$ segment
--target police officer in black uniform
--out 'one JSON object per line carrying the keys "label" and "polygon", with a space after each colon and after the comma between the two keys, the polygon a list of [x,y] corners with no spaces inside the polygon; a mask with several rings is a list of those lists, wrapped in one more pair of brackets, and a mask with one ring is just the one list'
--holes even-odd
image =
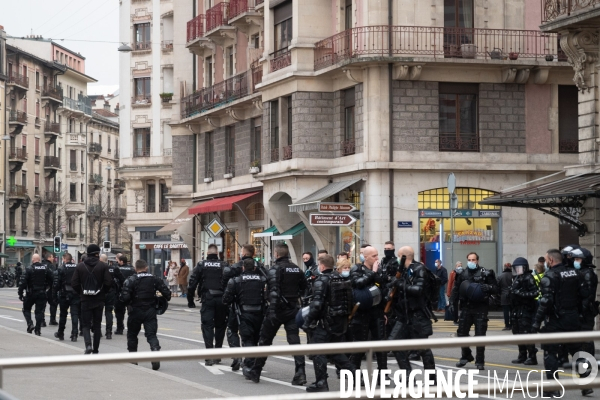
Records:
{"label": "police officer in black uniform", "polygon": [[[113,311],[118,300],[120,290],[125,280],[121,272],[119,267],[111,263],[109,266],[109,271],[112,278],[112,286],[106,295],[105,308],[106,330],[106,339],[108,340],[112,339],[113,315]],[[107,258],[106,254],[101,254],[100,261],[107,263]]]}
{"label": "police officer in black uniform", "polygon": [[[222,348],[227,323],[228,311],[227,307],[223,303],[223,272],[228,263],[218,259],[218,249],[216,245],[212,244],[208,246],[206,261],[199,262],[193,271],[189,282],[187,298],[189,308],[195,308],[194,299],[194,293],[198,286],[198,294],[201,299],[201,324],[202,332],[206,348]],[[210,366],[221,361],[220,359],[214,361],[206,359],[205,364]]]}
{"label": "police officer in black uniform", "polygon": [[[234,317],[239,323],[239,330],[243,347],[258,346],[260,330],[264,317],[265,304],[266,296],[265,287],[267,280],[258,270],[252,257],[248,257],[243,260],[243,272],[238,276],[230,279],[226,287],[223,297],[223,303],[228,306],[231,306],[234,313]],[[246,358],[243,364],[245,368],[251,368],[255,360]]]}
{"label": "police officer in black uniform", "polygon": [[23,271],[22,268],[22,264],[21,262],[17,262],[15,268],[15,278],[16,286],[18,287],[20,284],[20,279]]}
{"label": "police officer in black uniform", "polygon": [[[156,304],[157,304],[156,295],[157,290],[169,302],[171,298],[171,292],[160,277],[159,278],[148,272],[148,264],[143,260],[138,260],[135,264],[136,274],[132,275],[124,282],[120,295],[121,302],[125,304],[131,304],[131,311],[127,323],[127,348],[129,352],[137,352],[138,342],[138,335],[143,324],[146,337],[152,351],[159,351],[161,348],[157,336],[158,326]],[[153,371],[160,369],[160,362],[151,362]]]}
{"label": "police officer in black uniform", "polygon": [[[537,304],[536,298],[539,296],[539,290],[536,284],[529,267],[528,261],[522,257],[517,257],[512,264],[512,272],[514,276],[510,292],[511,312],[512,330],[513,334],[522,334],[533,333],[532,324]],[[518,345],[519,354],[517,359],[511,362],[515,364],[537,365],[537,349],[533,343],[528,345]]]}
{"label": "police officer in black uniform", "polygon": [[[24,276],[19,286],[18,291],[19,298],[23,303],[23,314],[27,323],[27,332],[30,333],[35,330],[35,334],[40,336],[45,307],[47,301],[46,294],[46,290],[52,287],[52,283],[53,277],[52,272],[48,266],[42,263],[39,254],[32,255],[32,265],[26,268]],[[31,309],[35,304],[35,317],[36,321],[35,328],[31,318]],[[24,291],[26,292],[24,297]]]}
{"label": "police officer in black uniform", "polygon": [[[58,304],[54,302],[52,294],[52,289],[51,285],[48,289],[46,296],[47,296],[47,303],[50,309],[50,318],[49,325],[58,325],[56,318]],[[55,274],[57,269],[54,263],[55,257],[53,253],[47,253],[45,259],[41,262],[48,267],[53,274]],[[44,319],[42,323],[42,327],[46,327],[45,317],[44,315]]]}
{"label": "police officer in black uniform", "polygon": [[[583,291],[583,298],[581,318],[581,331],[593,331],[595,324],[595,318],[598,314],[598,308],[595,304],[596,300],[596,294],[598,283],[597,275],[594,271],[593,258],[590,251],[584,248],[571,250],[571,256],[573,260],[574,268],[578,270]],[[583,343],[581,349],[586,352],[593,355],[595,354],[595,350],[594,341]]]}
{"label": "police officer in black uniform", "polygon": [[[120,295],[116,301],[114,309],[116,320],[116,329],[114,333],[116,335],[123,335],[124,331],[124,319],[125,315],[126,307],[120,300]],[[128,258],[123,255],[118,255],[117,260],[119,267],[119,269],[124,281],[131,276],[135,274],[135,270],[128,262]]]}
{"label": "police officer in black uniform", "polygon": [[[563,264],[563,257],[560,251],[556,249],[551,249],[546,252],[546,264],[549,269],[545,274],[540,283],[541,291],[541,297],[532,327],[534,331],[553,332],[571,332],[580,330],[581,324],[579,316],[582,310],[582,304],[586,294],[584,289],[580,284],[580,279],[576,270]],[[544,356],[544,368],[548,379],[558,379],[558,374],[554,375],[561,366],[559,362],[559,355],[561,351],[561,344],[543,344]],[[573,355],[580,346],[577,344],[567,344],[566,348]],[[543,393],[547,396],[559,397],[560,392]],[[544,320],[544,327],[540,329],[541,324]]]}
{"label": "police officer in black uniform", "polygon": [[[496,277],[494,271],[485,269],[479,265],[479,257],[476,252],[472,252],[467,255],[467,268],[461,274],[456,277],[450,300],[450,309],[453,314],[453,306],[459,297],[461,307],[457,332],[457,337],[462,337],[469,336],[470,327],[474,325],[475,331],[475,336],[485,336],[488,328],[489,295],[498,294],[498,286]],[[474,360],[476,367],[480,370],[484,370],[485,360],[485,346],[480,346],[476,348],[476,359],[473,358],[470,347],[463,347],[461,350],[461,357],[456,366],[461,367]]]}
{"label": "police officer in black uniform", "polygon": [[305,268],[305,276],[307,280],[307,287],[303,297],[304,305],[308,305],[310,300],[309,298],[312,294],[312,286],[319,273],[318,266],[313,256],[312,252],[308,251],[303,253],[302,257]]}
{"label": "police officer in black uniform", "polygon": [[66,325],[67,316],[70,309],[72,326],[70,338],[72,342],[77,342],[80,301],[80,296],[74,290],[71,285],[72,276],[77,266],[74,262],[70,253],[64,253],[62,266],[59,267],[54,275],[53,294],[54,302],[59,304],[60,308],[58,331],[53,335],[60,340],[64,340],[64,332]]}
{"label": "police officer in black uniform", "polygon": [[[338,273],[333,271],[334,265],[334,258],[329,255],[324,255],[319,258],[319,274],[313,285],[313,295],[309,308],[309,312],[304,321],[303,330],[311,333],[311,340],[312,344],[325,343],[337,343],[342,341],[348,328],[348,318],[353,308],[352,285],[350,280],[342,278]],[[329,391],[327,379],[327,366],[328,360],[326,355],[315,355],[313,362],[317,380],[306,388],[307,392],[322,392]],[[345,369],[354,371],[354,366],[344,354],[335,354],[330,357],[338,369]]]}
{"label": "police officer in black uniform", "polygon": [[[274,250],[275,260],[274,266],[268,270],[267,277],[269,306],[260,333],[259,346],[270,346],[279,329],[283,325],[286,332],[287,340],[290,345],[300,345],[299,330],[295,320],[298,309],[298,299],[305,291],[307,284],[303,271],[289,259],[289,247],[282,243],[276,245]],[[243,368],[243,373],[246,378],[256,383],[259,382],[262,369],[266,362],[266,358],[256,358],[252,368]],[[292,381],[292,385],[302,385],[306,383],[305,366],[305,356],[295,356],[295,374]]]}
{"label": "police officer in black uniform", "polygon": [[[433,273],[423,264],[414,260],[414,250],[407,245],[398,250],[398,255],[405,258],[404,264],[399,266],[400,278],[394,278],[390,286],[394,292],[392,303],[396,321],[389,336],[390,340],[427,338],[433,334],[431,319],[432,315],[430,296],[436,288],[432,288]],[[405,370],[408,376],[412,369],[409,359],[409,351],[394,351],[394,355],[398,363],[399,368]],[[424,370],[435,370],[435,363],[433,354],[430,349],[422,349],[415,352],[423,359]]]}
{"label": "police officer in black uniform", "polygon": [[[384,258],[381,259],[380,266],[378,270],[378,273],[383,281],[381,286],[383,298],[387,297],[387,288],[394,278],[399,269],[398,259],[396,256],[395,245],[393,241],[386,241],[384,245]],[[385,337],[389,337],[392,329],[395,323],[395,313],[391,313],[388,317],[387,323],[385,325]],[[378,306],[384,310],[386,303],[383,302]]]}

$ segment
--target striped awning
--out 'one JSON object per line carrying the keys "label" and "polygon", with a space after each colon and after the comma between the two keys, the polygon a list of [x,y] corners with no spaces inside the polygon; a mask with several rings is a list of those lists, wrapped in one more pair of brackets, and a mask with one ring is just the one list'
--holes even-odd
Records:
{"label": "striped awning", "polygon": [[304,223],[305,222],[300,222],[291,228],[276,236],[272,236],[271,239],[272,241],[279,240],[290,240],[297,235],[303,232],[307,229]]}
{"label": "striped awning", "polygon": [[298,212],[312,210],[319,210],[319,204],[324,200],[334,195],[358,182],[362,180],[362,178],[357,179],[335,182],[333,182],[289,206],[289,212]]}

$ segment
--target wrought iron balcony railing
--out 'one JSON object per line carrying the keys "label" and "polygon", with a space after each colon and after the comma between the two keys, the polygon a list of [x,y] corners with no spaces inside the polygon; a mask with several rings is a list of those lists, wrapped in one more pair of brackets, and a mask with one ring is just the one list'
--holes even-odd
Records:
{"label": "wrought iron balcony railing", "polygon": [[244,13],[254,11],[255,4],[258,3],[254,0],[230,0],[229,13],[229,18],[230,20]]}
{"label": "wrought iron balcony railing", "polygon": [[27,196],[27,189],[25,186],[21,185],[11,185],[10,188],[9,193],[9,197],[23,197]]}
{"label": "wrought iron balcony railing", "polygon": [[291,65],[291,52],[288,48],[284,48],[274,52],[270,54],[270,72],[274,72],[281,69]]}
{"label": "wrought iron balcony railing", "polygon": [[159,205],[159,212],[169,212],[169,205],[168,203],[164,203]]}
{"label": "wrought iron balcony railing", "polygon": [[27,113],[26,113],[22,111],[15,110],[11,110],[9,113],[9,122],[12,123],[19,123],[26,124],[27,122]]}
{"label": "wrought iron balcony railing", "polygon": [[88,153],[95,154],[100,154],[102,150],[102,146],[100,143],[92,142],[88,144]]}
{"label": "wrought iron balcony railing", "polygon": [[48,97],[58,101],[62,101],[63,97],[63,92],[61,87],[51,86],[52,85],[48,85],[43,87],[42,93],[42,97]]}
{"label": "wrought iron balcony railing", "polygon": [[48,121],[46,121],[46,123],[44,125],[44,132],[47,134],[59,134],[61,133],[60,129],[60,125],[61,124]]}
{"label": "wrought iron balcony railing", "polygon": [[462,134],[458,136],[455,134],[439,134],[439,151],[446,151],[469,152],[480,152],[480,145],[479,138],[477,134],[472,135],[468,135]]}
{"label": "wrought iron balcony railing", "polygon": [[229,3],[225,2],[222,2],[215,5],[206,11],[206,32],[209,32],[222,26],[228,24],[229,16]]}
{"label": "wrought iron balcony railing", "polygon": [[149,94],[145,95],[141,95],[133,96],[132,99],[132,104],[135,105],[147,105],[151,104],[151,95]]}
{"label": "wrought iron balcony railing", "polygon": [[60,158],[56,156],[44,156],[44,168],[60,168]]}
{"label": "wrought iron balcony railing", "polygon": [[191,116],[228,103],[246,96],[249,94],[248,71],[245,71],[228,79],[209,87],[200,90],[182,99],[182,118],[186,118]]}
{"label": "wrought iron balcony railing", "polygon": [[172,51],[173,49],[173,40],[163,40],[161,43],[161,47],[163,51]]}
{"label": "wrought iron balcony railing", "polygon": [[146,212],[148,213],[152,213],[156,212],[156,205],[154,204],[147,204],[146,207]]}
{"label": "wrought iron balcony railing", "polygon": [[565,140],[563,139],[559,139],[559,153],[567,154],[572,153],[577,154],[579,151],[578,143],[579,145],[578,139],[569,139]]}
{"label": "wrought iron balcony railing", "polygon": [[573,13],[593,8],[600,5],[600,0],[542,0],[542,18],[543,22],[550,22],[558,18],[565,16],[569,16]]}
{"label": "wrought iron balcony railing", "polygon": [[137,158],[138,157],[150,157],[150,148],[134,148],[133,155],[133,157]]}
{"label": "wrought iron balcony railing", "polygon": [[26,76],[22,74],[15,72],[9,72],[8,80],[8,84],[14,84],[23,87],[27,89],[29,86],[29,78]]}
{"label": "wrought iron balcony railing", "polygon": [[202,14],[197,16],[191,20],[187,22],[187,42],[189,42],[204,36],[205,19],[206,19],[204,14]]}
{"label": "wrought iron balcony railing", "polygon": [[28,159],[27,152],[25,148],[21,148],[11,147],[9,151],[9,161],[16,161],[23,162],[27,160]]}
{"label": "wrought iron balcony railing", "polygon": [[98,174],[91,173],[89,176],[89,184],[92,185],[102,185],[103,179],[102,175]]}
{"label": "wrought iron balcony railing", "polygon": [[279,149],[277,148],[272,148],[271,151],[271,162],[275,162],[279,161]]}
{"label": "wrought iron balcony railing", "polygon": [[287,160],[292,159],[293,152],[292,151],[292,145],[288,145],[283,147],[283,160]]}
{"label": "wrought iron balcony railing", "polygon": [[145,42],[138,42],[134,43],[134,51],[144,50],[148,50],[151,49],[151,42],[149,41]]}
{"label": "wrought iron balcony railing", "polygon": [[343,140],[341,143],[341,152],[342,156],[345,156],[355,154],[355,148],[356,144],[355,139],[351,139],[347,140]]}
{"label": "wrought iron balcony railing", "polygon": [[56,191],[47,191],[45,192],[44,201],[47,203],[60,203],[60,196],[58,192]]}

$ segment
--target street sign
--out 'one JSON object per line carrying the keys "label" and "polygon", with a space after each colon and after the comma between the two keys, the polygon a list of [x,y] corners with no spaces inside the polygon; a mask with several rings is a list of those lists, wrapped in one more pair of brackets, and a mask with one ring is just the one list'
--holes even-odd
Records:
{"label": "street sign", "polygon": [[453,216],[456,217],[472,217],[473,215],[473,211],[469,210],[454,210],[453,212]]}
{"label": "street sign", "polygon": [[216,220],[218,219],[213,219],[206,227],[207,232],[209,232],[213,237],[219,235],[224,229],[224,227]]}
{"label": "street sign", "polygon": [[423,210],[419,212],[419,213],[421,217],[441,217],[443,216],[443,212],[441,211],[433,211]]}
{"label": "street sign", "polygon": [[501,215],[501,214],[500,210],[495,211],[493,210],[489,211],[485,211],[481,210],[483,211],[479,211],[479,216],[482,217],[498,217],[498,219]]}
{"label": "street sign", "polygon": [[310,214],[310,225],[323,226],[348,226],[353,224],[357,220],[354,217],[346,214]]}
{"label": "street sign", "polygon": [[411,221],[398,221],[397,223],[397,227],[400,228],[412,228],[413,226],[413,222]]}
{"label": "street sign", "polygon": [[447,185],[449,193],[452,194],[455,192],[456,186],[456,179],[454,173],[450,173],[448,176]]}
{"label": "street sign", "polygon": [[214,237],[216,238],[208,238],[208,244],[215,244],[217,247],[219,252],[222,252],[223,250],[223,238],[219,237]]}
{"label": "street sign", "polygon": [[61,245],[61,249],[66,251],[67,249],[68,251],[68,244],[62,243]]}
{"label": "street sign", "polygon": [[347,203],[320,203],[319,206],[319,211],[322,212],[350,212],[356,210],[356,208],[354,205]]}

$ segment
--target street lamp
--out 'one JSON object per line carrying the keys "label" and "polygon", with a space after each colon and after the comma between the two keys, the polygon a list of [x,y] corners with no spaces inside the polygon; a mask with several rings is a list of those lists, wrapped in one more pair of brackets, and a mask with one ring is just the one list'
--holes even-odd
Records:
{"label": "street lamp", "polygon": [[134,50],[129,45],[124,42],[122,42],[122,44],[118,49],[119,52],[123,52],[126,53],[131,52]]}

